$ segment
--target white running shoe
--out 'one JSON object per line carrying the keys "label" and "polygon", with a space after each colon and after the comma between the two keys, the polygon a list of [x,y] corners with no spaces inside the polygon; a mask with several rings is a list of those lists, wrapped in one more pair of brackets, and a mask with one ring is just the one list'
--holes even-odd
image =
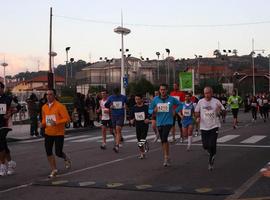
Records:
{"label": "white running shoe", "polygon": [[7,175],[11,175],[15,173],[16,163],[16,162],[11,160],[11,161],[8,162],[8,164]]}
{"label": "white running shoe", "polygon": [[55,178],[57,174],[58,170],[56,168],[55,170],[51,170],[53,171],[49,174],[48,178]]}
{"label": "white running shoe", "polygon": [[0,176],[6,176],[7,174],[7,166],[4,164],[0,164]]}

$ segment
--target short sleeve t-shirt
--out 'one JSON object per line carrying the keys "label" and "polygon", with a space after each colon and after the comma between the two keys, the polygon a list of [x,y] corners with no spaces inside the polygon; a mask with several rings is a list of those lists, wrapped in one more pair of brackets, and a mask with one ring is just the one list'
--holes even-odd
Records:
{"label": "short sleeve t-shirt", "polygon": [[107,99],[105,100],[101,99],[103,100],[100,100],[100,104],[101,114],[101,120],[110,120],[110,116],[109,112],[110,110],[109,109],[105,107],[105,102],[106,104]]}
{"label": "short sleeve t-shirt", "polygon": [[195,109],[195,112],[199,112],[200,114],[200,129],[203,130],[210,130],[221,126],[217,111],[218,106],[220,106],[222,110],[225,110],[224,106],[222,105],[220,101],[212,97],[210,101],[208,101],[204,98],[200,100],[199,101]]}

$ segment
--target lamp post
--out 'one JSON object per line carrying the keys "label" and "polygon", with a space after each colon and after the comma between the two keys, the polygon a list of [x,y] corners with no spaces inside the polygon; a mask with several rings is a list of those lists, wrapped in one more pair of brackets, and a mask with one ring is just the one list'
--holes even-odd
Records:
{"label": "lamp post", "polygon": [[268,73],[269,83],[269,94],[270,92],[270,54],[268,54],[269,60],[269,69]]}
{"label": "lamp post", "polygon": [[156,52],[156,54],[158,58],[157,65],[158,71],[157,75],[158,81],[160,79],[160,75],[159,66],[159,60],[160,52]]}
{"label": "lamp post", "polygon": [[169,86],[170,82],[170,66],[169,59],[170,53],[170,49],[165,49],[166,53],[167,51],[168,57],[168,62],[167,71],[166,82]]}
{"label": "lamp post", "polygon": [[57,53],[53,51],[52,50],[49,54],[51,59],[51,66],[52,64],[51,71],[52,69],[51,73],[53,74],[52,79],[54,79],[50,81],[52,81],[52,88],[49,87],[50,89],[55,88],[56,85],[55,84],[54,67],[54,57],[57,56]]}
{"label": "lamp post", "polygon": [[7,88],[6,81],[6,73],[5,69],[8,65],[5,61],[4,59],[4,61],[1,65],[3,66],[4,70],[4,82],[5,88]]}
{"label": "lamp post", "polygon": [[68,78],[68,52],[70,49],[70,47],[66,47],[65,51],[66,49],[66,62],[65,75],[65,86],[67,86]]}
{"label": "lamp post", "polygon": [[73,79],[73,66],[74,58],[70,58],[70,63],[71,69],[70,72],[71,70],[70,76],[72,82]]}
{"label": "lamp post", "polygon": [[121,60],[121,94],[124,95],[125,95],[124,78],[124,35],[126,35],[130,33],[131,31],[128,29],[121,26],[120,26],[114,29],[115,34],[116,33],[121,34],[121,55],[122,53]]}

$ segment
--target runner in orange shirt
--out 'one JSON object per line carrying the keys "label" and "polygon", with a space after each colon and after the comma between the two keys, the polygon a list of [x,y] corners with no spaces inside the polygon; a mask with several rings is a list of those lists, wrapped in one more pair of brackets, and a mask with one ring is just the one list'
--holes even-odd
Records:
{"label": "runner in orange shirt", "polygon": [[56,100],[56,91],[53,89],[51,89],[47,91],[47,98],[48,102],[42,107],[42,122],[41,126],[45,128],[45,148],[48,160],[49,163],[51,168],[51,172],[49,176],[48,177],[53,179],[56,175],[58,171],[56,167],[56,164],[55,157],[52,152],[54,143],[55,143],[55,153],[57,157],[63,158],[65,162],[65,166],[67,169],[71,167],[71,161],[63,151],[64,139],[65,128],[65,124],[70,121],[70,118],[67,110],[65,106]]}

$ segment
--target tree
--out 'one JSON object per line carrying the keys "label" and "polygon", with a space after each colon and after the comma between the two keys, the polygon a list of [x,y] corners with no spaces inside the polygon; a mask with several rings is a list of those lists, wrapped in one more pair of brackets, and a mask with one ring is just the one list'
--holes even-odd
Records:
{"label": "tree", "polygon": [[145,95],[143,94],[149,93],[153,93],[154,91],[154,87],[152,83],[144,78],[142,78],[136,82],[133,82],[129,83],[127,90],[127,94],[135,94],[139,93]]}

